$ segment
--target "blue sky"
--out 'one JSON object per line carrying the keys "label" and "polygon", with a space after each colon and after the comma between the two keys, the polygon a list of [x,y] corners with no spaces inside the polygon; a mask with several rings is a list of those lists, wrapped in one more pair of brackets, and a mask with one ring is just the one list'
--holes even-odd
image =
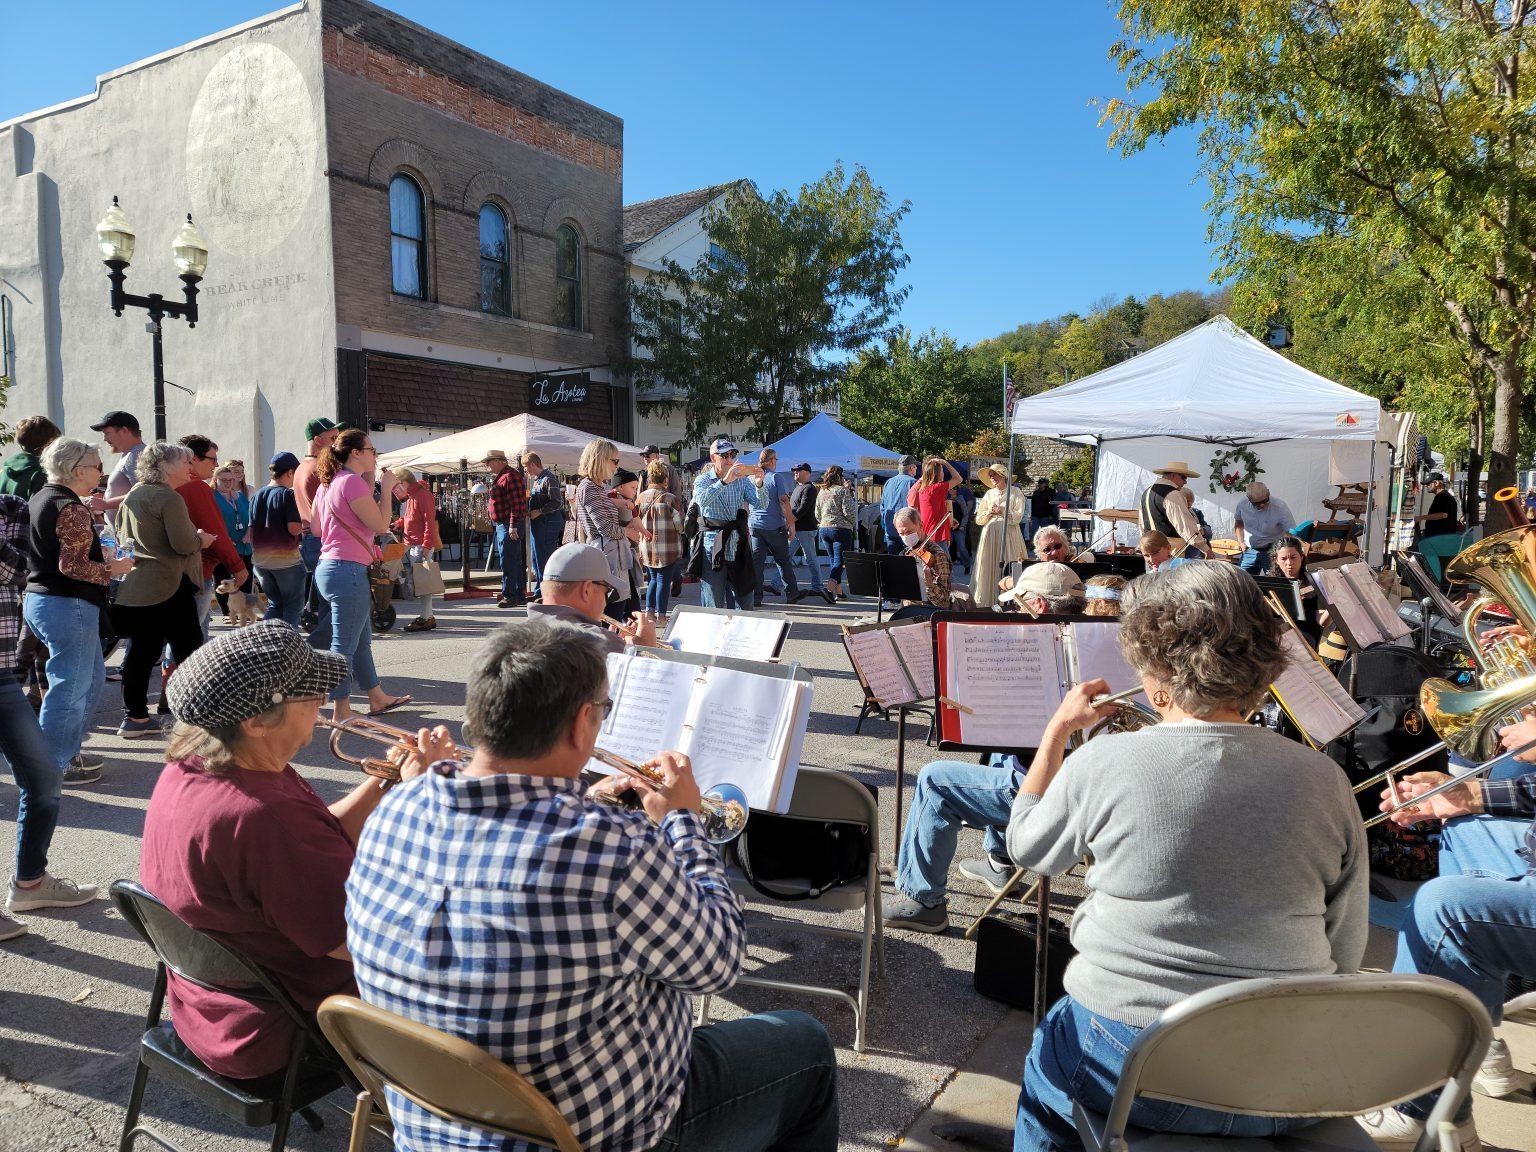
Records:
{"label": "blue sky", "polygon": [[[389,0],[398,13],[624,118],[627,203],[744,176],[766,188],[800,186],[840,160],[863,164],[893,197],[913,204],[903,228],[912,292],[901,320],[917,331],[936,326],[967,342],[1069,310],[1085,310],[1097,297],[1209,287],[1211,259],[1192,134],[1187,133],[1128,160],[1109,150],[1093,101],[1123,93],[1124,83],[1106,56],[1118,28],[1107,0],[917,3],[906,0],[799,0],[753,5],[738,0],[526,3],[521,0]],[[277,0],[73,0],[48,5],[15,1],[4,15],[5,67],[0,69],[0,120],[91,91],[95,75],[282,6]]]}

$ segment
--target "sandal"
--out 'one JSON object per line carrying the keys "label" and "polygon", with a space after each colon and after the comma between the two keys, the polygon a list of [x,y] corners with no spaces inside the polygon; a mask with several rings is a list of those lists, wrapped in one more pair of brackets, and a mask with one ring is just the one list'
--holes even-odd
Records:
{"label": "sandal", "polygon": [[367,714],[370,716],[377,716],[382,715],[410,702],[413,697],[409,694],[405,694],[394,698],[388,703],[382,707],[374,709],[370,709]]}

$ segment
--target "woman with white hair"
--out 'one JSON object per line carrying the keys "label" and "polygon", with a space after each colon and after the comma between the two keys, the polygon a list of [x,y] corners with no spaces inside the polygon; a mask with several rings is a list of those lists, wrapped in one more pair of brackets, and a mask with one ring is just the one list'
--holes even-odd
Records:
{"label": "woman with white hair", "polygon": [[1271,550],[1277,542],[1290,535],[1296,521],[1286,503],[1272,497],[1267,485],[1260,481],[1254,481],[1247,486],[1244,499],[1239,502],[1234,512],[1236,538],[1246,547],[1237,564],[1244,570],[1255,575],[1264,573],[1269,566]]}
{"label": "woman with white hair", "polygon": [[1071,546],[1067,533],[1056,524],[1041,526],[1034,534],[1032,540],[1033,548],[1037,559],[1067,564],[1071,556]]}
{"label": "woman with white hair", "polygon": [[158,719],[150,715],[147,696],[151,673],[167,644],[177,665],[204,643],[197,600],[202,574],[201,551],[214,537],[196,528],[177,489],[188,481],[193,454],[190,448],[158,440],[142,449],[136,467],[137,481],[118,508],[116,521],[121,545],[131,547],[136,563],[120,584],[110,612],[115,631],[130,641],[122,666],[123,717],[117,735],[130,739],[162,733]]}
{"label": "woman with white hair", "polygon": [[49,683],[39,718],[55,768],[69,784],[71,763],[81,749],[85,730],[105,681],[100,626],[109,581],[132,571],[132,558],[105,557],[85,500],[101,482],[103,470],[98,447],[64,436],[51,442],[40,456],[48,481],[30,500],[30,556],[23,615],[27,625],[50,653],[47,671]]}

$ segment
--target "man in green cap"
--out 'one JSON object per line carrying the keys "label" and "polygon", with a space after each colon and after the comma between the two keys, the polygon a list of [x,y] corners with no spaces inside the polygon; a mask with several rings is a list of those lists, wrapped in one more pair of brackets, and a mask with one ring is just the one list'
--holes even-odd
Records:
{"label": "man in green cap", "polygon": [[307,453],[295,471],[293,491],[304,529],[300,545],[300,554],[309,579],[308,609],[315,615],[317,622],[310,636],[311,643],[320,648],[330,648],[330,620],[328,606],[321,600],[313,578],[320,557],[321,539],[310,532],[313,512],[313,500],[320,484],[316,468],[320,453],[334,442],[338,434],[337,423],[322,415],[306,422],[304,433],[309,445]]}

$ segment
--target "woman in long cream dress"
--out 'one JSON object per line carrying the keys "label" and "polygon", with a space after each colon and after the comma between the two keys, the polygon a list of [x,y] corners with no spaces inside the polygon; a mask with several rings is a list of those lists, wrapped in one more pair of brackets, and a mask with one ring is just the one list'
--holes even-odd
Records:
{"label": "woman in long cream dress", "polygon": [[1024,558],[1025,548],[1021,527],[1025,508],[1025,495],[1016,485],[1007,504],[1007,516],[1003,515],[1007,478],[1001,470],[988,467],[980,470],[979,476],[989,488],[976,506],[975,520],[981,527],[972,578],[972,601],[977,608],[993,608],[997,602],[999,594],[998,583],[1004,562]]}

